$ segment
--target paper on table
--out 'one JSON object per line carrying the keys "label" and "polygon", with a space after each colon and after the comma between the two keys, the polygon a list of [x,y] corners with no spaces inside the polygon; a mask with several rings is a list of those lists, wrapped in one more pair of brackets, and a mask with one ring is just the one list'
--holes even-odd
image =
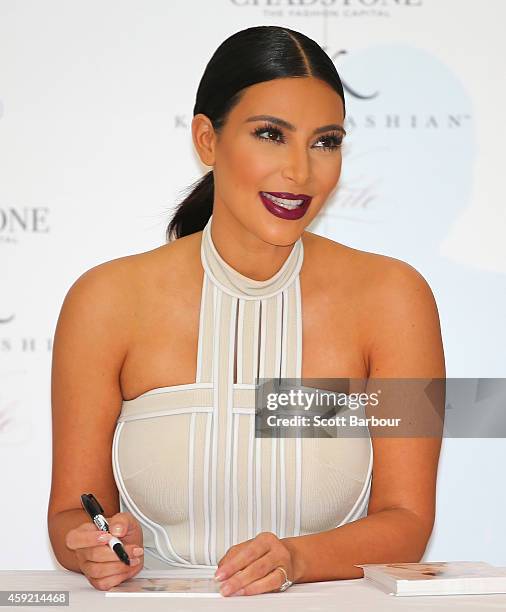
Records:
{"label": "paper on table", "polygon": [[112,588],[105,592],[105,596],[128,597],[128,596],[139,597],[150,597],[154,596],[161,597],[221,597],[219,591],[220,587],[220,583],[209,577],[191,578],[186,578],[165,577],[161,578],[132,578]]}

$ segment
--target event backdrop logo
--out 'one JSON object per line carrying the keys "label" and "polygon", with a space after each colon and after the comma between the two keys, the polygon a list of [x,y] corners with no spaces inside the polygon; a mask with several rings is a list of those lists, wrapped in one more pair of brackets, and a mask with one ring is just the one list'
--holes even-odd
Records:
{"label": "event backdrop logo", "polygon": [[44,206],[0,206],[0,243],[17,243],[21,237],[31,234],[47,234],[50,230],[47,217],[48,217],[49,208]]}
{"label": "event backdrop logo", "polygon": [[[362,100],[371,100],[379,95],[379,91],[375,91],[372,93],[367,94],[363,92],[361,92],[356,88],[351,85],[347,80],[340,75],[341,80],[345,94],[346,99],[346,94],[350,95],[355,98]],[[328,47],[322,46],[326,52],[335,64],[339,61],[339,57],[347,54],[347,50],[341,50],[334,52],[329,51]]]}
{"label": "event backdrop logo", "polygon": [[314,17],[351,18],[392,17],[400,10],[415,9],[423,6],[423,0],[230,0],[232,5],[239,8],[262,9],[264,17],[279,17],[283,18],[300,17],[306,19]]}

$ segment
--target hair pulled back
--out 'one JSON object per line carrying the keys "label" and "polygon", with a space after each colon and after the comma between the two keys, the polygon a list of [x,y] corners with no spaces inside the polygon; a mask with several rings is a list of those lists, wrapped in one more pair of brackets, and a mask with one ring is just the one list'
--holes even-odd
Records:
{"label": "hair pulled back", "polygon": [[[337,92],[345,105],[343,86],[334,64],[325,51],[313,40],[300,32],[279,26],[254,26],[235,33],[221,43],[214,53],[207,65],[198,87],[192,116],[201,113],[209,118],[215,131],[219,133],[233,107],[238,103],[246,87],[259,83],[279,78],[312,76],[323,80]],[[166,231],[167,242],[202,230],[211,216],[214,198],[214,177],[212,169],[189,187],[190,193],[178,205]]]}

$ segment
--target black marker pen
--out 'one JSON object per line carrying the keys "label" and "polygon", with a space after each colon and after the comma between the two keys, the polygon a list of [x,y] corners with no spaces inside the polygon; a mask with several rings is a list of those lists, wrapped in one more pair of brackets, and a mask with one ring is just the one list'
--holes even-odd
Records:
{"label": "black marker pen", "polygon": [[[109,527],[103,515],[104,510],[96,499],[90,492],[89,494],[81,494],[81,502],[84,509],[88,514],[99,530],[110,533],[109,531]],[[109,547],[114,551],[121,561],[130,566],[130,560],[121,542],[118,538],[111,536],[108,542]]]}

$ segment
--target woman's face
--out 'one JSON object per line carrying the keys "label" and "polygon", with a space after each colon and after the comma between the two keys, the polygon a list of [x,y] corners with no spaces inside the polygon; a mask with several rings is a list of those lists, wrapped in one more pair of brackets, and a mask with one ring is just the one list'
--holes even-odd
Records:
{"label": "woman's face", "polygon": [[[296,241],[319,212],[340,177],[342,159],[340,146],[343,136],[344,109],[340,96],[322,80],[311,77],[298,78],[283,78],[260,83],[247,88],[238,104],[232,109],[219,136],[210,127],[210,123],[204,115],[194,116],[194,137],[201,159],[214,170],[215,190],[213,217],[231,228],[237,224],[266,242],[276,245],[289,245]],[[303,211],[293,208],[285,218],[285,208],[274,208],[278,214],[271,212],[261,196],[261,192],[282,192],[293,196],[306,195],[312,198],[303,215],[298,218],[291,218]],[[271,119],[257,118],[262,115]]]}

